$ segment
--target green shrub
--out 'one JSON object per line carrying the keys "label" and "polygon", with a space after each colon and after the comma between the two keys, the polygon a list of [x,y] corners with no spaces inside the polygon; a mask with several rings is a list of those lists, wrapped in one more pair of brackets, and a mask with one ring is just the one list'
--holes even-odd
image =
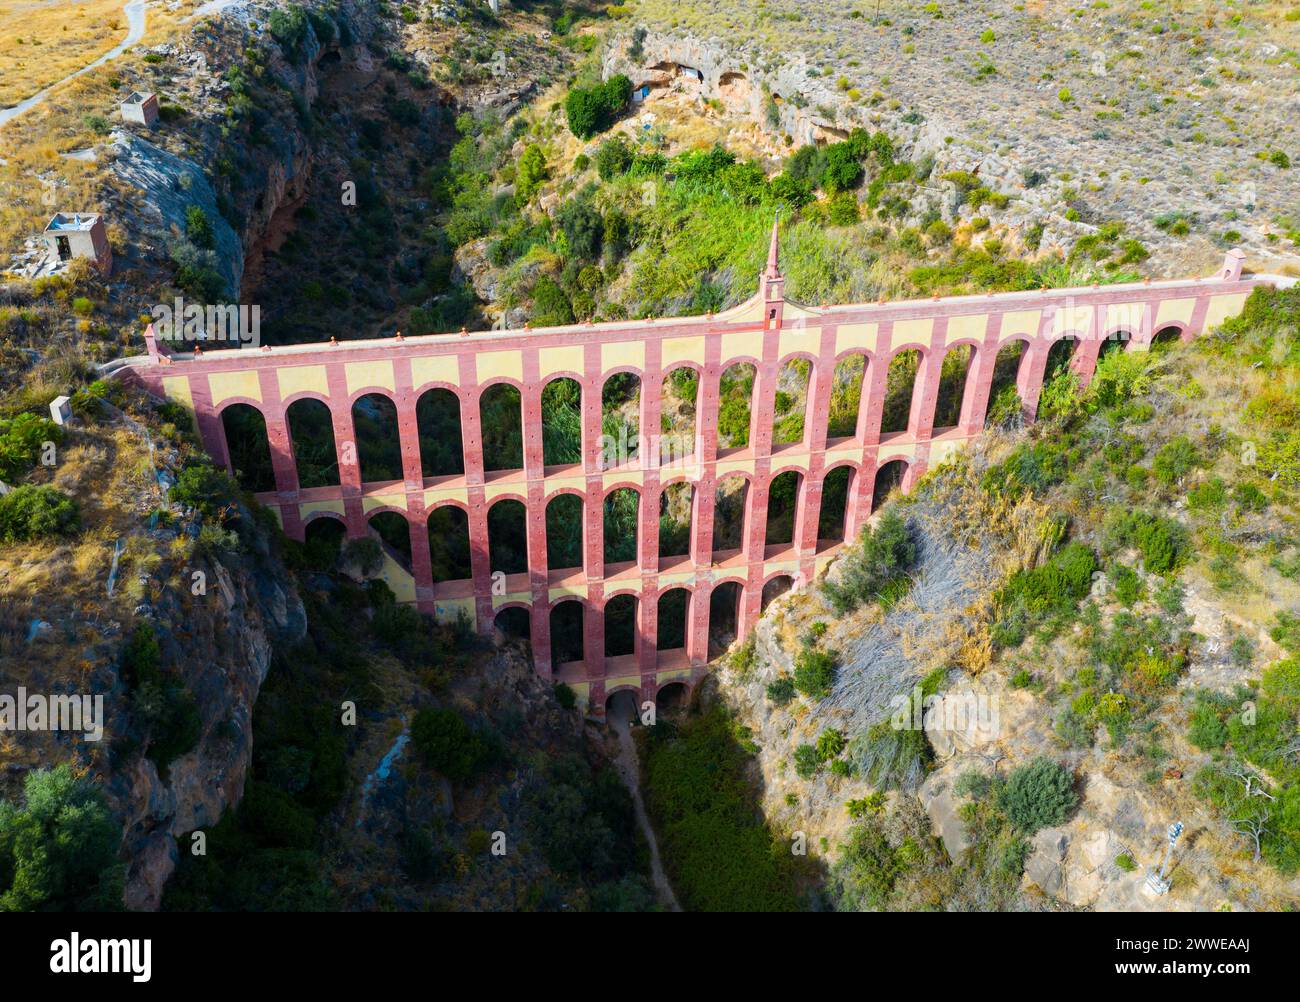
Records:
{"label": "green shrub", "polygon": [[1190,555],[1190,539],[1187,530],[1181,523],[1161,515],[1131,510],[1114,519],[1108,527],[1109,536],[1119,545],[1134,546],[1141,553],[1146,570],[1152,573],[1165,574],[1175,571],[1184,564]]}
{"label": "green shrub", "polygon": [[622,135],[618,134],[601,143],[595,154],[595,164],[599,177],[605,181],[610,181],[628,171],[632,164],[634,153]]}
{"label": "green shrub", "polygon": [[874,529],[869,525],[863,527],[858,547],[841,561],[841,575],[838,582],[824,581],[822,586],[823,593],[837,613],[841,615],[877,598],[887,584],[905,574],[916,558],[916,545],[908,528],[900,515],[892,509],[883,514]]}
{"label": "green shrub", "polygon": [[801,744],[796,749],[794,755],[795,771],[800,778],[808,779],[815,775],[821,763],[817,750],[813,745]]}
{"label": "green shrub", "polygon": [[1191,715],[1188,736],[1188,740],[1197,747],[1205,751],[1214,751],[1222,748],[1228,739],[1228,729],[1214,705],[1205,701],[1199,701]]}
{"label": "green shrub", "polygon": [[1153,458],[1152,471],[1158,481],[1165,485],[1170,486],[1188,474],[1199,462],[1197,451],[1188,438],[1180,435],[1164,445]]}
{"label": "green shrub", "polygon": [[120,910],[125,867],[115,863],[123,829],[114,819],[98,786],[89,777],[76,775],[67,762],[50,769],[32,769],[23,780],[23,805],[0,800],[0,912],[92,910]]}
{"label": "green shrub", "polygon": [[565,111],[570,130],[579,139],[588,139],[607,128],[626,106],[631,96],[632,83],[626,76],[619,74],[592,88],[572,88],[565,99]]}
{"label": "green shrub", "polygon": [[828,728],[822,731],[818,738],[816,746],[817,754],[820,761],[825,761],[836,758],[845,748],[847,743],[843,733],[837,730]]}
{"label": "green shrub", "polygon": [[818,700],[823,699],[830,694],[836,675],[836,664],[834,656],[826,651],[804,648],[796,658],[792,681],[795,689],[811,699]]}
{"label": "green shrub", "polygon": [[576,694],[573,689],[564,683],[559,683],[554,686],[554,693],[558,702],[562,708],[568,710],[573,709],[576,704]]}
{"label": "green shrub", "polygon": [[10,419],[0,418],[0,480],[11,483],[26,475],[40,458],[46,441],[58,446],[63,440],[63,429],[47,418],[31,413],[22,413]]}
{"label": "green shrub", "polygon": [[794,681],[790,676],[781,676],[766,687],[767,698],[777,706],[783,706],[795,699],[796,691]]}
{"label": "green shrub", "polygon": [[169,492],[170,499],[181,505],[194,508],[208,515],[215,515],[239,496],[238,486],[228,474],[211,466],[201,464],[188,466],[183,469]]}
{"label": "green shrub", "polygon": [[1048,759],[1040,757],[1014,770],[1010,775],[999,797],[999,805],[1013,825],[1026,835],[1031,835],[1043,828],[1063,824],[1078,802],[1078,797],[1073,788],[1073,778],[1069,770]]}
{"label": "green shrub", "polygon": [[69,535],[79,527],[80,510],[78,502],[68,495],[50,486],[23,485],[0,497],[0,541],[8,542],[27,541],[39,538]]}
{"label": "green shrub", "polygon": [[497,756],[498,749],[493,735],[476,731],[454,710],[444,708],[426,709],[417,712],[411,727],[411,742],[431,766],[454,781],[462,782],[467,781],[492,764]]}

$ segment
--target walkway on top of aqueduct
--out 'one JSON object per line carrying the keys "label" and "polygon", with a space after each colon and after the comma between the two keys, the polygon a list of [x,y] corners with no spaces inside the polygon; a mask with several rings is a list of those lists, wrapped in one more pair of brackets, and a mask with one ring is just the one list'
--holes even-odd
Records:
{"label": "walkway on top of aqueduct", "polygon": [[[811,582],[845,540],[854,537],[888,487],[908,489],[923,472],[983,430],[1000,348],[1024,342],[1014,379],[1026,418],[1034,417],[1051,347],[1073,338],[1072,368],[1087,381],[1108,338],[1143,351],[1158,337],[1192,338],[1239,311],[1258,279],[1242,278],[1242,252],[1233,250],[1213,278],[813,308],[785,300],[775,229],[756,296],[716,316],[580,324],[568,327],[427,335],[255,349],[170,353],[146,330],[147,352],[117,373],[193,410],[205,448],[216,462],[231,465],[223,414],[237,404],[256,409],[265,425],[276,489],[257,495],[299,541],[318,519],[338,520],[349,539],[373,533],[371,520],[390,511],[406,521],[410,537],[409,568],[386,546],[382,574],[399,598],[445,620],[466,614],[480,632],[513,615],[513,630],[529,636],[536,672],[566,682],[600,712],[613,692],[626,689],[653,700],[667,684],[695,685],[710,658],[710,635],[746,635],[774,593]],[[660,430],[663,378],[683,366],[698,373],[693,440],[686,459],[664,458],[654,433],[629,461],[602,449],[602,387],[618,372],[639,378],[639,429]],[[354,424],[354,404],[375,394],[395,406],[403,479],[363,483]],[[300,487],[288,410],[307,399],[326,406],[337,456],[337,485]],[[517,388],[521,409],[523,468],[485,471],[479,400],[496,383]],[[581,390],[581,463],[544,466],[542,392],[548,382],[573,379]],[[419,402],[434,391],[448,391],[447,406],[459,413],[463,474],[426,477],[417,418]],[[753,366],[748,442],[744,448],[718,449],[719,377],[736,362]],[[773,445],[778,373],[793,358],[809,363],[802,441]],[[576,495],[582,510],[581,567],[549,568],[546,507],[562,495]],[[636,560],[607,565],[602,514],[606,498],[623,487],[638,494]],[[523,507],[526,571],[493,575],[489,512],[508,501]],[[676,482],[691,485],[689,553],[660,556],[659,494]],[[861,356],[861,384],[854,434],[828,436],[828,416],[839,363]],[[906,428],[881,432],[890,360],[905,350],[918,353]],[[434,581],[429,520],[448,505],[432,536],[436,547],[452,523],[468,536],[468,577]],[[944,357],[960,345],[970,350],[956,425],[934,427]],[[716,488],[732,476],[744,483],[738,546],[714,550]],[[787,539],[768,535],[769,489],[784,474],[796,501]],[[608,652],[605,616],[616,608],[635,623],[630,649]],[[820,515],[827,478],[834,477],[836,524],[827,530]]]}

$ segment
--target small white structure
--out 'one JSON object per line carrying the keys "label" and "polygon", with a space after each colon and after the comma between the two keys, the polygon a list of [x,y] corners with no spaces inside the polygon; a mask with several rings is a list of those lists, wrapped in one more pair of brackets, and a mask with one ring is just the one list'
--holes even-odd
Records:
{"label": "small white structure", "polygon": [[120,112],[123,120],[149,127],[159,118],[159,105],[156,95],[151,92],[147,93],[133,92],[120,104]]}
{"label": "small white structure", "polygon": [[60,213],[55,214],[45,228],[42,238],[60,265],[74,258],[87,258],[93,261],[102,274],[108,275],[112,266],[112,254],[102,216],[96,213]]}
{"label": "small white structure", "polygon": [[72,410],[69,396],[62,395],[55,398],[49,405],[52,420],[56,425],[65,426],[69,424],[72,418]]}

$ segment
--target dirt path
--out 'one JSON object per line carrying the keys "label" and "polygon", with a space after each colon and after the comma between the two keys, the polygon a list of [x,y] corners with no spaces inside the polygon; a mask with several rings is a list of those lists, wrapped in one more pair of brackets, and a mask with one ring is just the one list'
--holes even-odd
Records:
{"label": "dirt path", "polygon": [[42,103],[54,89],[117,57],[142,38],[145,28],[146,0],[129,0],[123,8],[128,21],[128,32],[123,41],[85,66],[11,107],[0,110],[0,127],[22,114]]}
{"label": "dirt path", "polygon": [[682,911],[663,868],[655,833],[649,821],[639,787],[639,774],[636,747],[631,735],[629,721],[615,714],[610,714],[609,725],[616,735],[619,745],[619,754],[615,764],[620,775],[631,792],[636,818],[647,840],[650,849],[652,880],[660,904],[672,912]]}

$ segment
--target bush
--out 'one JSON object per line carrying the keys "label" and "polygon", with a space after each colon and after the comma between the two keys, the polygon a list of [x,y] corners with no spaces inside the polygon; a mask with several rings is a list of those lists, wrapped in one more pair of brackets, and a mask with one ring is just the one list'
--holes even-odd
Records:
{"label": "bush", "polygon": [[602,180],[609,181],[627,172],[633,161],[633,152],[622,135],[616,135],[600,144],[595,155],[595,164],[598,174]]}
{"label": "bush", "polygon": [[1158,481],[1169,487],[1184,477],[1198,464],[1199,459],[1195,448],[1187,437],[1179,435],[1164,445],[1155,455],[1152,465],[1152,471]]}
{"label": "bush", "polygon": [[1165,574],[1175,571],[1185,563],[1190,553],[1190,539],[1186,528],[1180,523],[1164,516],[1137,511],[1130,511],[1115,519],[1109,528],[1110,537],[1121,545],[1135,546],[1142,555],[1146,570],[1152,573]]}
{"label": "bush", "polygon": [[834,656],[827,652],[804,647],[797,656],[792,680],[794,688],[811,699],[821,700],[830,694],[836,675],[836,665]]}
{"label": "bush", "polygon": [[0,497],[0,541],[8,542],[27,541],[39,538],[72,534],[79,526],[79,504],[74,498],[50,486],[23,485]]}
{"label": "bush", "polygon": [[796,773],[800,778],[808,779],[815,775],[821,763],[817,750],[813,745],[801,744],[795,749],[794,760]]}
{"label": "bush", "polygon": [[796,691],[793,679],[788,676],[782,676],[766,687],[767,698],[776,705],[783,706],[795,699]]}
{"label": "bush", "polygon": [[37,463],[46,442],[50,442],[57,446],[63,441],[63,429],[47,418],[31,413],[22,413],[11,419],[0,419],[0,480],[12,482],[25,475]]}
{"label": "bush", "polygon": [[1188,740],[1197,747],[1205,751],[1214,751],[1222,748],[1228,739],[1228,728],[1220,717],[1216,708],[1209,702],[1201,701],[1195,708],[1191,716],[1188,734]]}
{"label": "bush", "polygon": [[1042,828],[1062,824],[1078,803],[1078,797],[1073,788],[1073,778],[1069,770],[1048,759],[1040,757],[1012,772],[1000,794],[999,805],[1013,825],[1026,835],[1032,835]]}
{"label": "bush", "polygon": [[572,88],[565,99],[565,111],[570,131],[580,139],[589,139],[597,133],[605,130],[622,111],[630,98],[632,86],[629,78],[620,74],[593,88]]}
{"label": "bush", "polygon": [[496,756],[495,742],[473,730],[457,712],[450,709],[421,709],[416,715],[411,728],[411,739],[414,746],[425,758],[429,765],[454,781],[466,782],[492,763]]}
{"label": "bush", "polygon": [[51,769],[38,769],[28,772],[23,783],[24,801],[22,806],[0,800],[0,912],[86,910],[120,910],[124,868],[114,863],[122,835],[121,826],[114,820],[98,787],[90,778],[76,775],[66,762]]}
{"label": "bush", "polygon": [[547,177],[545,157],[540,147],[534,143],[526,147],[518,162],[516,173],[516,201],[521,205],[526,204]]}
{"label": "bush", "polygon": [[239,491],[237,484],[228,474],[211,466],[201,464],[188,466],[182,470],[175,484],[169,489],[169,498],[178,504],[196,509],[208,515],[215,515],[238,497]]}
{"label": "bush", "polygon": [[842,615],[855,609],[862,604],[876,599],[889,583],[905,574],[916,558],[916,546],[902,517],[894,510],[889,510],[881,516],[876,527],[864,526],[857,550],[849,554],[842,563],[841,575],[838,582],[824,581],[822,587],[823,593],[837,613]]}

